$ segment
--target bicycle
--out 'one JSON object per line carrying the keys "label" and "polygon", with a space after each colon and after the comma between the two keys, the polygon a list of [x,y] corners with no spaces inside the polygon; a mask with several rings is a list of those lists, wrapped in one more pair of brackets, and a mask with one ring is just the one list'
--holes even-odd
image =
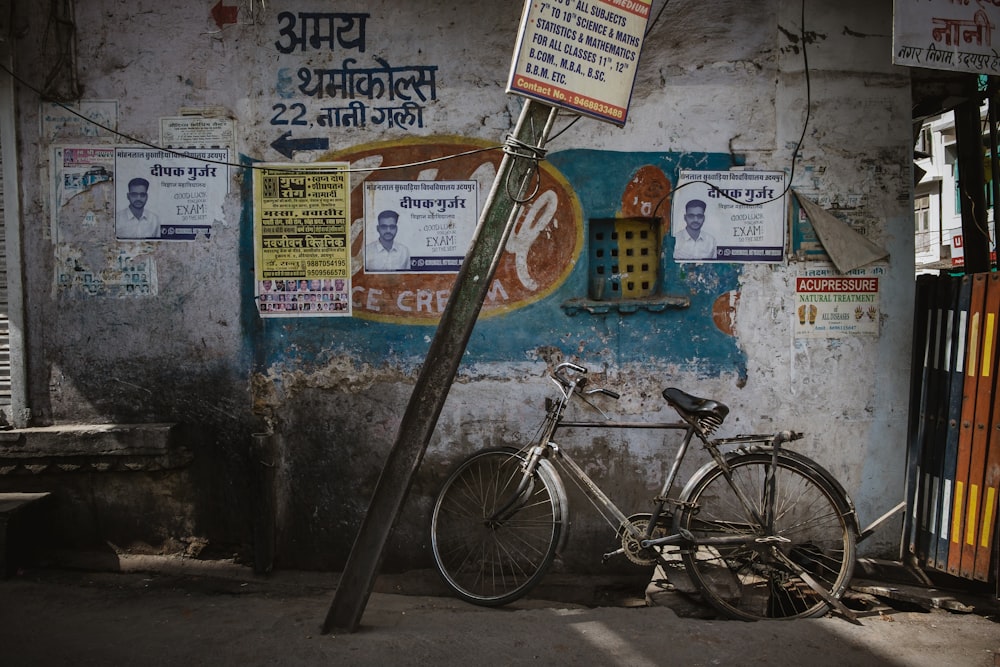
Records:
{"label": "bicycle", "polygon": [[[820,464],[782,446],[803,436],[792,431],[711,439],[730,411],[726,405],[669,387],[661,393],[682,421],[656,423],[612,421],[589,397],[599,393],[617,399],[621,395],[606,388],[585,389],[587,368],[568,362],[559,364],[550,375],[559,388],[559,398],[547,400],[546,415],[537,440],[523,448],[501,447],[478,451],[455,467],[436,498],[431,521],[431,544],[436,567],[448,586],[462,599],[481,606],[501,606],[523,597],[540,581],[564,543],[569,522],[568,498],[561,474],[570,475],[616,532],[621,546],[603,555],[604,561],[619,554],[640,565],[666,565],[665,552],[677,548],[684,567],[704,599],[724,615],[743,620],[819,617],[834,607],[853,621],[854,617],[840,599],[852,578],[859,530],[855,508],[843,488]],[[683,439],[649,512],[626,516],[553,438],[558,428],[598,427],[684,430]],[[695,472],[675,498],[671,495],[681,464],[696,437],[712,459]],[[564,411],[574,395],[603,414],[606,421],[563,421]],[[719,448],[736,445],[736,449],[724,454]]]}

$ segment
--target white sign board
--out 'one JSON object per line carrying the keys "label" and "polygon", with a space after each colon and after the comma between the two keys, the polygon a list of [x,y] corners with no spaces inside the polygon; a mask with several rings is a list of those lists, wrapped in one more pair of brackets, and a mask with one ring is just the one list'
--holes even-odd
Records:
{"label": "white sign board", "polygon": [[506,92],[519,94],[621,126],[625,125],[644,35],[651,7],[651,0],[526,0]]}
{"label": "white sign board", "polygon": [[796,279],[794,331],[795,338],[844,338],[857,335],[878,335],[881,316],[880,301],[880,278],[885,276],[886,270],[884,266],[874,266],[856,270],[847,275],[839,274],[833,266],[812,268]]}
{"label": "white sign board", "polygon": [[166,117],[160,118],[160,145],[170,149],[191,148],[232,148],[235,144],[235,122],[232,118],[218,117],[183,116],[181,117]]}
{"label": "white sign board", "polygon": [[1000,74],[1000,56],[995,49],[1000,42],[996,33],[1000,19],[1000,6],[992,2],[976,2],[949,0],[894,0],[893,64],[973,73]]}

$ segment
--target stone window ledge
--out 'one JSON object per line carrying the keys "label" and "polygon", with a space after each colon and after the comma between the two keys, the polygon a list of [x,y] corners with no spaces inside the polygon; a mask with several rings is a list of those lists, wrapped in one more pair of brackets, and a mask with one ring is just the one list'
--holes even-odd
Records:
{"label": "stone window ledge", "polygon": [[155,471],[184,467],[193,461],[193,453],[186,444],[189,440],[182,425],[166,423],[145,424],[99,424],[51,426],[0,431],[0,476],[9,475],[71,472],[142,471]]}
{"label": "stone window ledge", "polygon": [[669,295],[660,295],[660,296],[637,299],[605,300],[596,300],[584,298],[572,299],[564,302],[561,307],[568,315],[573,316],[581,312],[586,312],[593,315],[601,315],[613,312],[618,312],[624,314],[634,313],[643,310],[651,312],[662,312],[666,310],[686,309],[690,307],[690,300],[687,296]]}

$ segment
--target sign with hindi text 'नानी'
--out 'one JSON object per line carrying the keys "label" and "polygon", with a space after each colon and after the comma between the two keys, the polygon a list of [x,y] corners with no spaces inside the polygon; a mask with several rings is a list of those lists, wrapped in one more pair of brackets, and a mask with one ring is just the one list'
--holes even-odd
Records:
{"label": "sign with hindi text '\u0928\u093e\u0928\u0940'", "polygon": [[526,0],[506,92],[519,94],[621,126],[625,125],[646,26],[651,8],[651,0]]}
{"label": "sign with hindi text '\u0928\u093e\u0928\u0940'", "polygon": [[892,62],[897,65],[993,75],[1000,74],[1000,55],[997,51],[1000,46],[1000,7],[995,0],[987,2],[970,2],[966,0],[927,0],[920,2],[895,0],[893,10],[894,21]]}

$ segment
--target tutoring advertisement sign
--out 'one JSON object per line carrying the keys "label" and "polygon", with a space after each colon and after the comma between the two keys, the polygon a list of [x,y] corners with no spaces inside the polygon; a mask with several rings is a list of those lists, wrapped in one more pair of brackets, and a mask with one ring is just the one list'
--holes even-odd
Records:
{"label": "tutoring advertisement sign", "polygon": [[473,181],[375,181],[365,183],[365,238],[364,261],[365,273],[457,273],[471,244],[478,218],[478,183]]}
{"label": "tutoring advertisement sign", "polygon": [[673,199],[671,226],[674,242],[673,259],[678,262],[725,262],[729,263],[780,262],[784,259],[785,235],[785,174],[780,172],[734,171],[691,171],[681,170]]}
{"label": "tutoring advertisement sign", "polygon": [[625,124],[652,0],[526,0],[506,92],[519,94],[621,126]]}
{"label": "tutoring advertisement sign", "polygon": [[351,288],[349,182],[348,163],[315,163],[307,166],[275,165],[258,165],[254,167],[254,238],[256,293],[261,317],[347,316],[351,314]]}

